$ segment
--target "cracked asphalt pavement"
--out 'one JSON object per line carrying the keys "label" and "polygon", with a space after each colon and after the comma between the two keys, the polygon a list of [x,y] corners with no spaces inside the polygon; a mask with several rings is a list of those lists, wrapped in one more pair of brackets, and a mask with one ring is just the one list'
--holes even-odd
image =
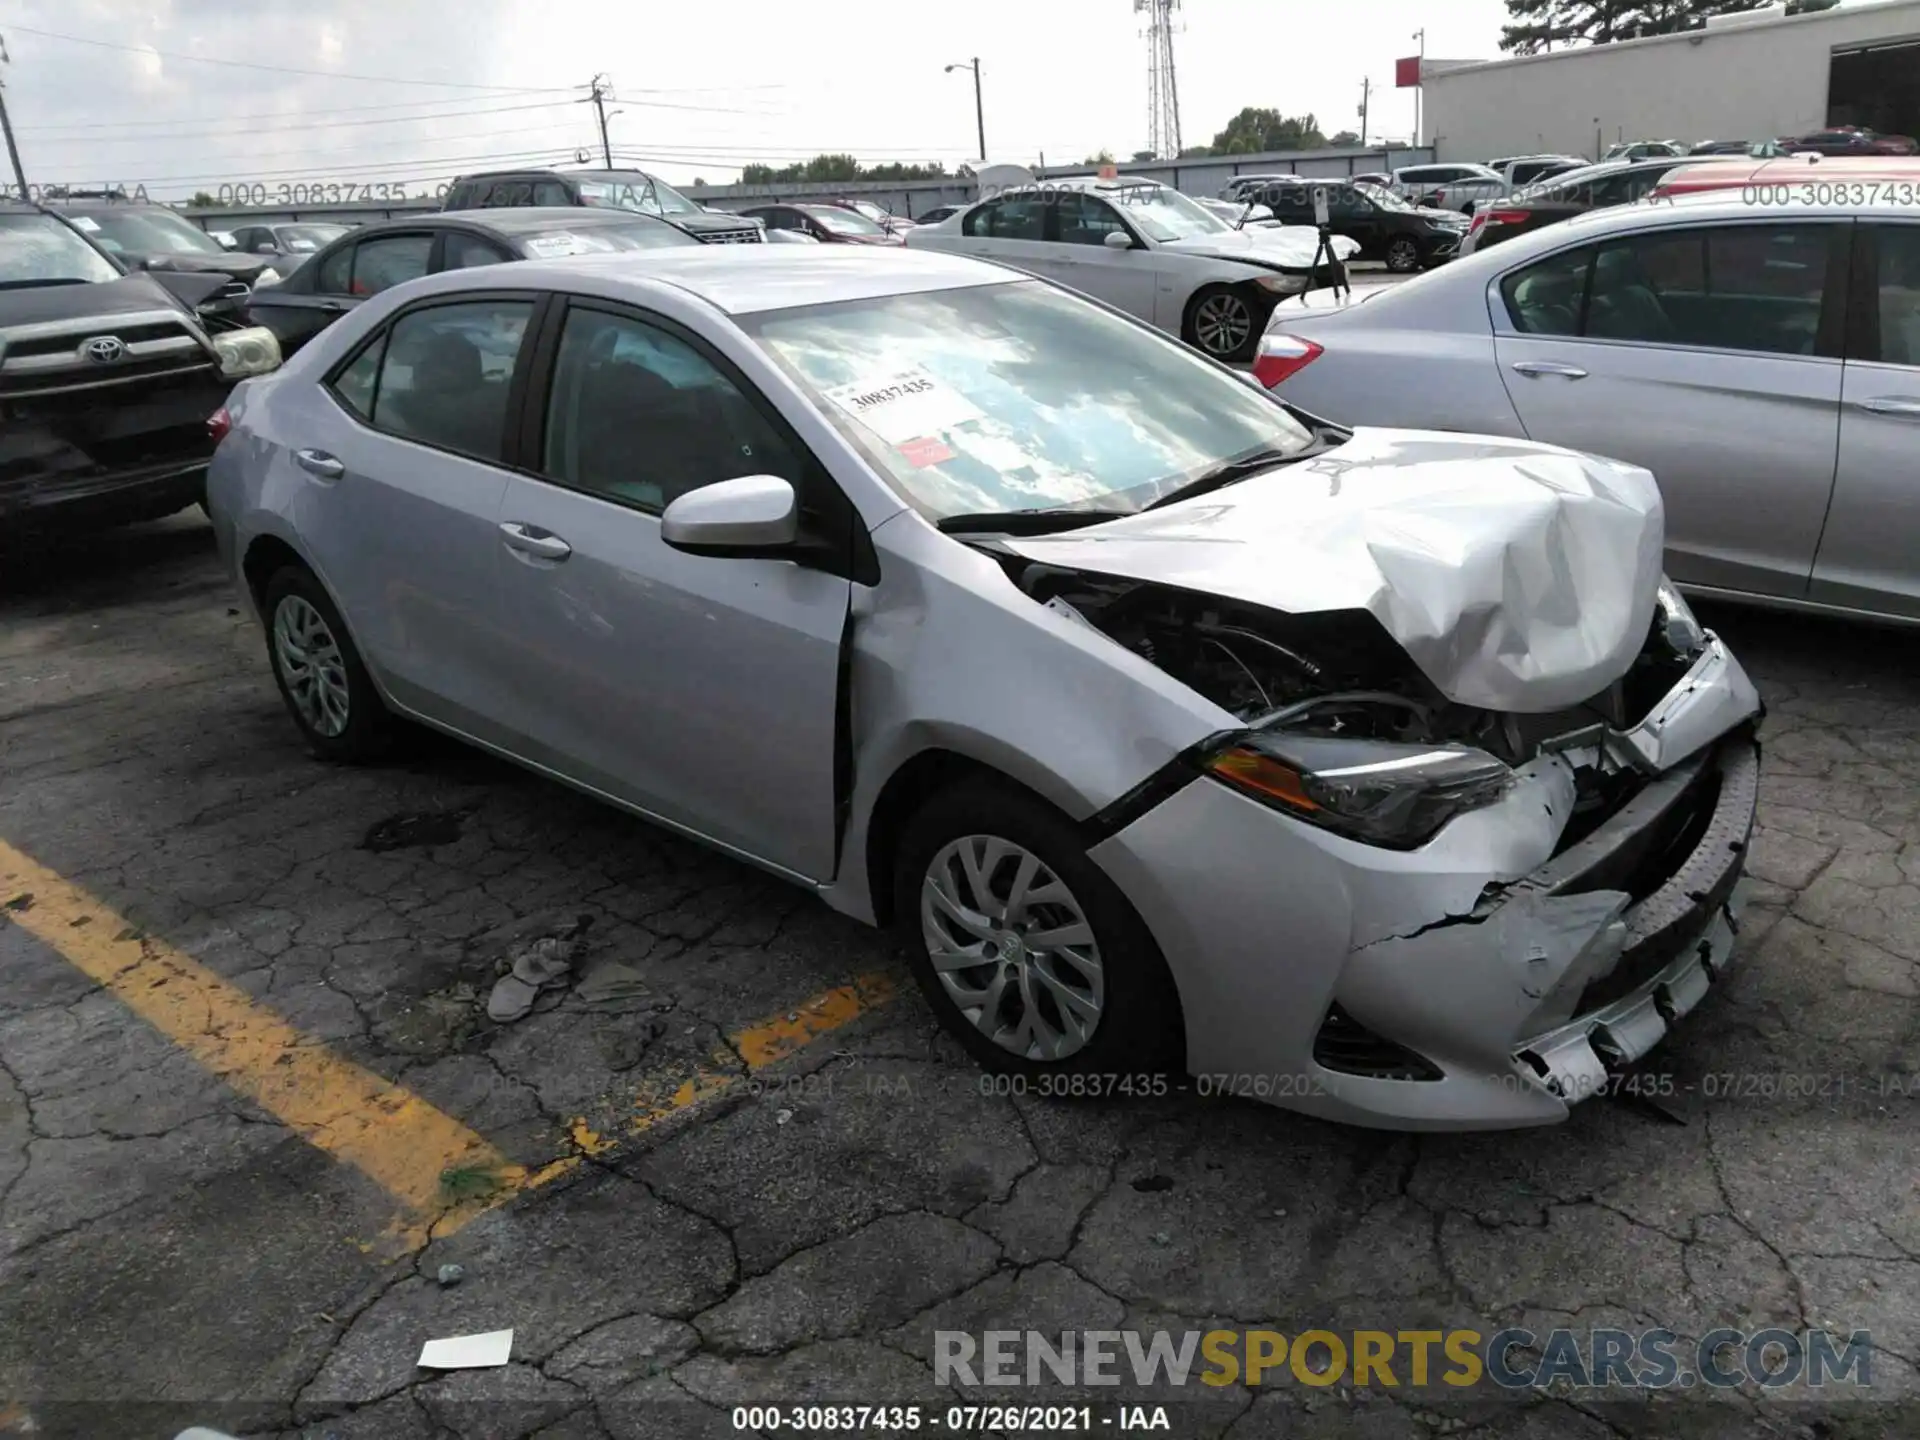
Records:
{"label": "cracked asphalt pavement", "polygon": [[[413,1245],[396,1244],[393,1197],[207,1068],[27,928],[33,895],[0,896],[0,1433],[165,1437],[194,1422],[258,1436],[689,1437],[732,1433],[736,1402],[954,1403],[931,1369],[934,1330],[1058,1329],[1664,1327],[1693,1338],[1722,1325],[1872,1331],[1872,1396],[1816,1404],[1753,1390],[1659,1401],[1284,1385],[1135,1397],[1166,1402],[1181,1433],[1230,1436],[1878,1435],[1913,1432],[1920,1346],[1920,1110],[1920,636],[1735,610],[1707,612],[1759,681],[1770,705],[1753,902],[1733,975],[1645,1064],[1672,1086],[1654,1105],[1596,1099],[1548,1131],[1420,1138],[1331,1127],[1258,1105],[1185,1096],[1069,1103],[984,1093],[979,1072],[938,1031],[887,942],[779,883],[474,752],[425,736],[381,769],[330,769],[303,752],[196,515],[5,560],[0,577],[0,838],[289,1022],[302,1037],[450,1115],[527,1172],[553,1176]],[[578,930],[577,984],[546,992],[527,1019],[496,1026],[484,1006],[503,959],[533,936]],[[750,1055],[738,1038],[827,992],[878,978],[897,989],[779,1057]],[[437,1376],[413,1366],[423,1339],[512,1327],[511,1364]]]}

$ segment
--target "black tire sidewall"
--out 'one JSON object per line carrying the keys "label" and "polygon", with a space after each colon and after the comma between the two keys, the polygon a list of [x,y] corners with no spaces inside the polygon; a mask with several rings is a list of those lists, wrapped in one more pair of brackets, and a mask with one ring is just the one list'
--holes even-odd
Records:
{"label": "black tire sidewall", "polygon": [[[1089,856],[1072,823],[1038,798],[1010,786],[976,782],[949,788],[932,797],[901,831],[893,869],[895,925],[915,978],[944,1028],[984,1067],[997,1073],[1031,1076],[1080,1074],[1170,1076],[1179,1071],[1183,1049],[1177,989],[1150,932],[1123,893]],[[1059,1062],[1034,1062],[1001,1049],[966,1020],[945,990],[933,968],[921,930],[920,893],[928,862],[949,841],[970,834],[992,834],[1028,849],[1065,882],[1091,923],[1101,955],[1106,990],[1100,1021],[1089,1043]]]}
{"label": "black tire sidewall", "polygon": [[[1395,238],[1389,242],[1385,258],[1389,269],[1394,273],[1409,273],[1419,268],[1421,259],[1418,242],[1404,236]],[[1411,248],[1411,258],[1409,263],[1401,264],[1395,262],[1395,254],[1405,248]]]}
{"label": "black tire sidewall", "polygon": [[[339,612],[317,577],[303,567],[288,565],[271,576],[261,595],[269,662],[278,689],[291,717],[311,751],[319,758],[339,762],[352,762],[375,758],[385,751],[390,735],[390,718]],[[281,601],[289,596],[297,596],[313,606],[325,620],[340,651],[349,686],[348,723],[338,736],[323,736],[309,726],[288,688],[274,644],[274,622]]]}
{"label": "black tire sidewall", "polygon": [[[1264,308],[1236,286],[1216,283],[1205,286],[1193,296],[1189,303],[1184,326],[1186,342],[1208,358],[1225,363],[1230,363],[1248,358],[1258,346],[1267,315],[1271,313],[1271,307]],[[1247,308],[1249,316],[1249,332],[1246,341],[1231,353],[1221,354],[1208,349],[1200,342],[1197,323],[1200,307],[1215,295],[1229,295]]]}

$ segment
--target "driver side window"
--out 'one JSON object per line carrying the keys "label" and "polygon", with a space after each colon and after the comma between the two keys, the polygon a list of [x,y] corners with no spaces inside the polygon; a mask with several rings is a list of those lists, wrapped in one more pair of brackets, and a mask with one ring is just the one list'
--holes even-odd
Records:
{"label": "driver side window", "polygon": [[663,328],[632,317],[575,305],[568,310],[556,358],[545,429],[543,473],[558,483],[656,515],[681,494],[718,482],[749,475],[773,474],[802,486],[802,459],[755,403],[695,347]]}
{"label": "driver side window", "polygon": [[1123,221],[1110,205],[1095,197],[1083,194],[1063,193],[1057,197],[1056,209],[1057,239],[1063,243],[1092,246],[1104,246],[1108,235],[1115,233],[1130,235]]}

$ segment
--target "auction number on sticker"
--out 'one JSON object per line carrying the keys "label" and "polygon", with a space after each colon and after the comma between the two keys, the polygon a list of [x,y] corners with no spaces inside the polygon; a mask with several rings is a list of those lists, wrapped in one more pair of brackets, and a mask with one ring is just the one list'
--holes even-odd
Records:
{"label": "auction number on sticker", "polygon": [[907,1431],[921,1429],[924,1411],[918,1406],[853,1405],[826,1405],[822,1406],[737,1406],[731,1411],[732,1425],[735,1430],[772,1431],[786,1430],[830,1432],[887,1431]]}

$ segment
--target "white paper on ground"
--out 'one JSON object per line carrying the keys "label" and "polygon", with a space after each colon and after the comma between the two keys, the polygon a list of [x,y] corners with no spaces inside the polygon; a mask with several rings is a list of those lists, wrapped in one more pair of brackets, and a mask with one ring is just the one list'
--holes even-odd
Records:
{"label": "white paper on ground", "polygon": [[422,1368],[445,1369],[480,1368],[500,1366],[508,1363],[514,1331],[506,1330],[431,1340],[424,1344],[417,1365]]}

